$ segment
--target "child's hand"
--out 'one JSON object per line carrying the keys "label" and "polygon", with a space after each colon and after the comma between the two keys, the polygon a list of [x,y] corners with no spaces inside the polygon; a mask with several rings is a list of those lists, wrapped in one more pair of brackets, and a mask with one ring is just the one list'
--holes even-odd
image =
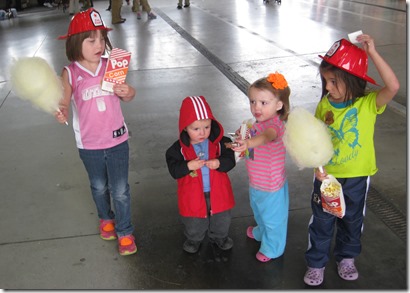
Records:
{"label": "child's hand", "polygon": [[242,153],[242,152],[246,151],[248,147],[247,146],[247,140],[237,139],[236,142],[239,143],[239,146],[232,148],[233,151]]}
{"label": "child's hand", "polygon": [[188,168],[191,172],[192,171],[199,169],[205,165],[205,160],[201,160],[198,158],[195,159],[188,162]]}
{"label": "child's hand", "polygon": [[209,169],[218,169],[220,165],[220,163],[219,159],[213,159],[206,161],[205,164]]}
{"label": "child's hand", "polygon": [[321,173],[319,168],[315,168],[315,175],[316,179],[322,182],[325,179],[327,179],[327,175],[328,175],[325,169],[322,166],[323,172],[324,173]]}
{"label": "child's hand", "polygon": [[366,34],[362,34],[357,37],[357,41],[359,41],[362,45],[364,50],[368,53],[371,51],[375,50],[375,46],[373,38]]}
{"label": "child's hand", "polygon": [[67,108],[63,107],[62,106],[59,110],[54,112],[54,116],[59,123],[64,124],[64,123],[67,124],[68,111]]}
{"label": "child's hand", "polygon": [[125,83],[123,84],[115,84],[113,87],[114,93],[124,101],[128,101],[132,100],[135,95],[135,91],[134,88]]}

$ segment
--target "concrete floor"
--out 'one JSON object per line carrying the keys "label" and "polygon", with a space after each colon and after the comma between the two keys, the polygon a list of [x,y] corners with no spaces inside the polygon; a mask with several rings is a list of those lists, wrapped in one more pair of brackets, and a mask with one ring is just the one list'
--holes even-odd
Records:
{"label": "concrete floor", "polygon": [[[248,199],[247,178],[245,166],[241,162],[230,172],[236,199],[231,230],[234,246],[231,252],[221,255],[205,242],[197,255],[189,255],[181,249],[184,238],[177,211],[176,184],[168,173],[165,160],[165,150],[177,137],[178,112],[181,100],[187,95],[204,95],[228,133],[236,129],[242,120],[251,117],[245,92],[248,84],[272,71],[282,71],[291,86],[291,106],[302,106],[312,111],[319,99],[321,87],[317,69],[320,60],[316,55],[325,53],[335,41],[361,29],[374,37],[378,50],[394,69],[401,83],[400,93],[377,120],[375,138],[379,171],[372,179],[363,237],[363,251],[356,261],[360,274],[358,281],[348,282],[338,277],[334,259],[327,264],[322,289],[359,289],[407,290],[407,79],[406,2],[402,0],[349,1],[329,0],[283,0],[281,6],[274,3],[263,4],[261,0],[191,0],[191,8],[176,10],[176,0],[151,0],[150,4],[158,15],[157,20],[147,20],[146,15],[139,21],[124,0],[122,14],[127,20],[124,24],[116,25],[110,35],[114,46],[133,52],[127,81],[137,89],[137,98],[123,107],[125,117],[132,136],[130,140],[130,182],[132,194],[132,220],[136,227],[137,254],[125,257],[119,256],[116,242],[105,242],[98,237],[97,217],[90,193],[87,176],[76,149],[72,128],[57,123],[52,116],[36,110],[28,103],[17,98],[11,90],[9,67],[13,59],[22,56],[38,56],[46,59],[59,72],[68,62],[65,56],[64,42],[55,38],[66,33],[70,17],[61,10],[36,7],[22,10],[18,18],[0,21],[0,40],[2,56],[0,60],[0,184],[1,188],[0,223],[0,288],[9,289],[243,289],[298,290],[308,288],[303,281],[305,270],[304,252],[307,247],[307,225],[311,213],[309,199],[312,175],[311,170],[300,170],[288,159],[287,168],[291,198],[287,246],[283,256],[268,263],[256,261],[257,243],[246,238],[246,227],[254,222]],[[112,23],[107,1],[94,0],[94,5],[109,27]],[[381,82],[371,63],[369,75]]]}

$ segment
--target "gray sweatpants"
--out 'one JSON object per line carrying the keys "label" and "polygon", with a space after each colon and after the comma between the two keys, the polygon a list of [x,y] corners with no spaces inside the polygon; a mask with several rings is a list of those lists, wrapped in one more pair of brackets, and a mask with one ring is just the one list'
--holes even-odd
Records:
{"label": "gray sweatpants", "polygon": [[204,193],[207,205],[208,214],[208,218],[185,217],[181,217],[181,220],[184,226],[184,233],[187,239],[194,241],[202,241],[204,238],[207,231],[208,231],[208,236],[210,240],[223,239],[228,237],[231,220],[231,209],[220,213],[214,214],[211,217],[210,212],[211,208],[210,205],[209,192]]}

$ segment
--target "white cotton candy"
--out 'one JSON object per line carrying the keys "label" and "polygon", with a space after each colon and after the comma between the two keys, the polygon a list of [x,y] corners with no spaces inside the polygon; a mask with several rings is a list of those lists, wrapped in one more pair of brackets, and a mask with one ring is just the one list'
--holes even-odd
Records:
{"label": "white cotton candy", "polygon": [[44,59],[37,57],[26,57],[18,59],[11,67],[10,72],[13,92],[21,99],[30,101],[34,106],[48,113],[52,114],[59,109],[58,105],[60,100],[63,96],[63,89],[61,80],[50,66]]}
{"label": "white cotton candy", "polygon": [[333,146],[331,141],[331,137],[326,125],[312,114],[299,106],[290,112],[286,126],[285,133],[283,139],[287,151],[293,161],[300,169],[307,168],[313,168],[323,166],[327,164],[333,155]]}

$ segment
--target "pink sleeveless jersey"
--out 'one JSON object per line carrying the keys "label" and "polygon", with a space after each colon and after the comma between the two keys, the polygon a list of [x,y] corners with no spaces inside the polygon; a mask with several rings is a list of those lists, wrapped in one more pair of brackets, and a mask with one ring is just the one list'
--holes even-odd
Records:
{"label": "pink sleeveless jersey", "polygon": [[107,59],[102,58],[98,67],[95,73],[91,72],[76,62],[72,63],[64,68],[69,72],[69,81],[73,90],[71,100],[73,116],[73,126],[77,147],[81,149],[87,149],[91,150],[111,148],[127,140],[128,138],[128,130],[124,120],[120,104],[121,102],[120,98],[114,94],[101,89],[101,82],[105,70]]}

